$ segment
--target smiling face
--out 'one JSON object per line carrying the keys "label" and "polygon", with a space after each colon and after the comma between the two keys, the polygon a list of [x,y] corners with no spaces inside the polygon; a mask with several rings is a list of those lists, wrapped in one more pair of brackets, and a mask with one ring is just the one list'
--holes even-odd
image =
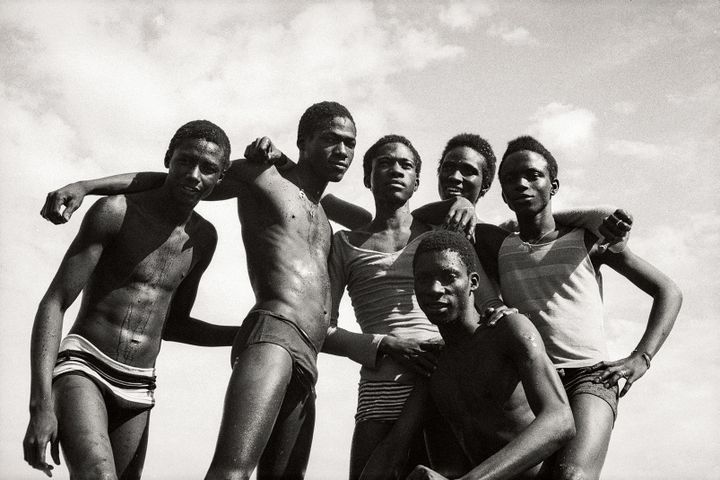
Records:
{"label": "smiling face", "polygon": [[454,197],[463,196],[474,204],[478,201],[482,193],[483,175],[483,166],[486,161],[484,156],[472,148],[465,146],[458,146],[447,152],[442,160],[438,174],[438,186],[440,197],[444,200]]}
{"label": "smiling face", "polygon": [[478,272],[469,272],[459,253],[449,249],[433,250],[421,253],[415,260],[414,273],[414,288],[419,305],[431,323],[440,326],[450,324],[464,318],[472,312],[474,308],[473,297],[472,293],[477,289],[479,281]]}
{"label": "smiling face", "polygon": [[548,162],[541,154],[528,150],[521,150],[508,155],[502,162],[498,176],[501,185],[503,199],[508,206],[520,216],[532,216],[544,210],[551,202],[551,198],[559,188],[559,183],[557,179],[552,179],[548,167]]}
{"label": "smiling face", "polygon": [[366,187],[370,188],[375,198],[402,203],[406,203],[417,189],[419,182],[415,155],[406,145],[396,142],[390,142],[379,147],[376,154],[372,159],[370,176],[364,179]]}
{"label": "smiling face", "polygon": [[306,159],[317,176],[325,180],[332,182],[340,181],[343,177],[353,160],[356,141],[356,130],[353,121],[346,117],[334,117],[331,121],[319,128],[311,135],[299,141],[302,159]]}
{"label": "smiling face", "polygon": [[166,184],[170,189],[171,195],[181,204],[195,205],[202,199],[208,196],[222,177],[223,169],[223,149],[215,143],[204,139],[188,138],[182,140],[173,151],[168,162],[169,168]]}

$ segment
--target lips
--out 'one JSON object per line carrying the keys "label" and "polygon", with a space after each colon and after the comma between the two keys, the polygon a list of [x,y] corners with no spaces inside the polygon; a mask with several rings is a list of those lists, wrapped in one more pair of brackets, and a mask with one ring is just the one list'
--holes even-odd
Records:
{"label": "lips", "polygon": [[450,196],[462,196],[463,190],[462,188],[453,186],[451,187],[446,186],[445,185],[444,190],[445,195]]}

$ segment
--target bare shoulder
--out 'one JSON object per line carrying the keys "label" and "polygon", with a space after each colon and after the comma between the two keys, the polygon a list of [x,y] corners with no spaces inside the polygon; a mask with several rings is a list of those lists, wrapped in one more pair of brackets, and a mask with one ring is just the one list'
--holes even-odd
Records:
{"label": "bare shoulder", "polygon": [[85,215],[83,222],[84,226],[96,230],[100,230],[108,232],[117,232],[121,227],[128,209],[128,203],[127,198],[123,195],[101,197],[93,204]]}
{"label": "bare shoulder", "polygon": [[514,358],[522,360],[530,360],[539,355],[545,355],[545,350],[542,338],[534,324],[524,315],[520,314],[512,314],[505,317],[497,324],[495,328],[499,329],[499,335],[507,353]]}
{"label": "bare shoulder", "polygon": [[477,249],[496,251],[498,250],[505,239],[511,233],[495,225],[484,223],[480,223],[476,225],[475,232],[475,240]]}
{"label": "bare shoulder", "polygon": [[189,235],[205,242],[212,243],[213,245],[217,243],[218,235],[216,227],[209,221],[196,212],[193,212],[190,228],[188,230]]}

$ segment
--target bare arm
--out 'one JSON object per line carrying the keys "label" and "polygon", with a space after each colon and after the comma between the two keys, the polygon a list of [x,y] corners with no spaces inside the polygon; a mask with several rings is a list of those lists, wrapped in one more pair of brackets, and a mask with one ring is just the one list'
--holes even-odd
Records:
{"label": "bare arm", "polygon": [[612,362],[601,362],[593,367],[599,374],[598,381],[610,386],[616,384],[620,378],[626,378],[626,382],[620,394],[622,396],[629,390],[633,383],[645,374],[649,368],[651,359],[656,355],[672,329],[682,303],[682,294],[678,286],[668,277],[655,267],[626,248],[622,253],[608,252],[592,255],[609,266],[632,282],[636,286],[653,298],[652,306],[643,336],[631,354],[625,358]]}
{"label": "bare arm", "polygon": [[547,356],[540,335],[528,319],[522,315],[514,314],[496,328],[504,328],[507,357],[515,364],[529,404],[536,417],[528,427],[500,450],[461,478],[465,480],[499,480],[513,478],[543,461],[574,436],[575,432],[573,417],[563,386],[550,360]]}
{"label": "bare arm", "polygon": [[75,182],[49,193],[41,210],[41,216],[55,224],[66,223],[75,211],[80,207],[85,196],[89,194],[98,195],[114,195],[140,192],[157,188],[164,183],[167,174],[158,172],[140,172],[136,173],[127,173],[100,178]]}
{"label": "bare arm", "polygon": [[487,276],[499,283],[498,257],[500,248],[504,240],[510,233],[503,229],[494,225],[484,223],[476,225],[475,234],[475,250],[483,269]]}
{"label": "bare arm", "polygon": [[424,223],[432,225],[439,225],[446,229],[454,231],[470,233],[474,231],[475,226],[477,222],[476,217],[475,206],[468,200],[463,197],[456,197],[440,201],[429,203],[411,212],[415,218]]}
{"label": "bare arm", "polygon": [[88,212],[75,239],[68,250],[57,272],[40,304],[34,321],[31,340],[31,371],[30,420],[23,444],[25,460],[33,467],[44,471],[48,474],[52,467],[45,462],[46,445],[51,442],[51,451],[54,462],[59,465],[59,457],[57,447],[57,423],[52,402],[52,373],[57,357],[65,312],[77,297],[88,281],[102,253],[104,247],[110,240],[121,224],[124,213],[124,205],[119,208],[120,199],[114,198],[97,202]]}
{"label": "bare arm", "polygon": [[360,228],[369,224],[372,220],[372,214],[363,208],[341,199],[331,194],[327,194],[321,199],[321,204],[325,212],[329,219],[351,230]]}
{"label": "bare arm", "polygon": [[605,206],[583,207],[559,211],[554,214],[556,223],[562,225],[585,228],[599,238],[603,249],[609,247],[615,252],[619,252],[624,249],[629,239],[629,234],[633,222],[632,215],[623,210]]}
{"label": "bare arm", "polygon": [[175,293],[164,328],[162,338],[164,340],[203,346],[231,346],[239,329],[237,326],[225,326],[211,324],[189,316],[195,300],[199,283],[213,256],[217,241],[217,235],[213,227],[207,246],[204,249],[203,257],[178,287]]}

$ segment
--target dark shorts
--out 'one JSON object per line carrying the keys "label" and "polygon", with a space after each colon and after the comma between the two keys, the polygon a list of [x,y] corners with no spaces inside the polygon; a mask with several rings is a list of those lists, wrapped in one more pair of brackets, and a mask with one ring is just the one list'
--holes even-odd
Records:
{"label": "dark shorts", "polygon": [[569,399],[580,394],[589,394],[600,398],[606,402],[611,407],[614,420],[617,416],[618,403],[619,395],[619,389],[617,384],[611,387],[606,387],[601,383],[594,383],[594,380],[597,376],[597,372],[592,372],[589,367],[584,367],[580,368],[562,368],[557,370]]}
{"label": "dark shorts", "polygon": [[262,343],[269,343],[277,345],[285,349],[291,356],[293,363],[293,377],[313,393],[318,374],[316,362],[318,353],[316,348],[306,333],[293,321],[283,316],[264,310],[253,310],[246,317],[234,341],[231,353],[231,362],[233,366],[241,353],[250,345]]}

